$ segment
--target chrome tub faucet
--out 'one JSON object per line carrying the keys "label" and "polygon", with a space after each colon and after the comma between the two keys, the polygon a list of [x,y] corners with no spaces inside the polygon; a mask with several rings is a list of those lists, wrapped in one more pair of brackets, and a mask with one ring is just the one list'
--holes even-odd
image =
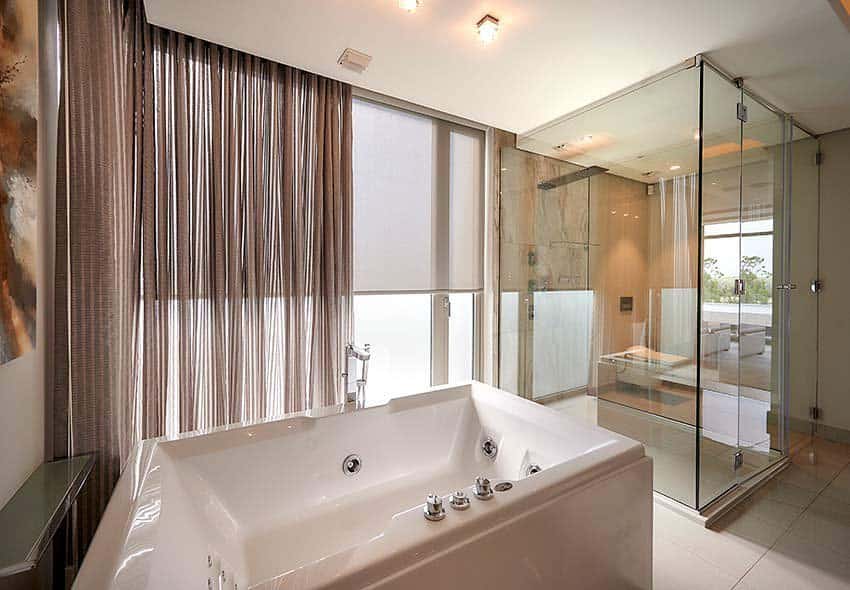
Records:
{"label": "chrome tub faucet", "polygon": [[[367,382],[368,370],[368,364],[371,357],[371,348],[368,343],[361,347],[353,343],[346,344],[346,373],[343,373],[345,391],[346,395],[346,403],[354,403],[356,410],[365,407],[365,387]],[[354,383],[354,388],[351,387],[348,370],[351,360],[362,362],[360,376]],[[352,372],[356,378],[356,368]]]}

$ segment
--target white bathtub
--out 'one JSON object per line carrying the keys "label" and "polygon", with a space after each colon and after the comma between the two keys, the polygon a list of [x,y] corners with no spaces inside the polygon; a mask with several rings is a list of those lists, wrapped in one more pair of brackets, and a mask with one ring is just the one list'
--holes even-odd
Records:
{"label": "white bathtub", "polygon": [[[603,429],[588,426],[559,413],[477,382],[394,400],[383,406],[357,411],[325,410],[321,416],[299,415],[272,422],[223,428],[206,434],[144,441],[121,477],[74,585],[77,590],[123,589],[411,589],[651,588],[652,508],[651,463],[640,444]],[[472,497],[469,510],[455,511],[445,502],[446,517],[438,523],[424,519],[423,508],[428,491],[444,495],[463,488]],[[513,483],[513,487],[484,502],[470,493],[475,475]],[[343,473],[343,459],[352,452],[360,456],[363,467],[354,476]],[[481,443],[489,437],[499,446],[495,460],[485,457]],[[529,464],[538,464],[544,470],[526,478]]]}

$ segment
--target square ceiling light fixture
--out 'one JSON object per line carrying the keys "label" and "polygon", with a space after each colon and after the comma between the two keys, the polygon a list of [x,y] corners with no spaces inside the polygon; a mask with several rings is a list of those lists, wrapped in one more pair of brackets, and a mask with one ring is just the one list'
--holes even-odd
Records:
{"label": "square ceiling light fixture", "polygon": [[836,13],[847,29],[850,31],[850,0],[829,0]]}
{"label": "square ceiling light fixture", "polygon": [[422,4],[422,0],[398,0],[398,7],[410,13],[414,13]]}
{"label": "square ceiling light fixture", "polygon": [[479,39],[484,43],[490,43],[496,39],[499,29],[499,20],[495,17],[489,14],[487,14],[479,20],[477,24],[477,28]]}

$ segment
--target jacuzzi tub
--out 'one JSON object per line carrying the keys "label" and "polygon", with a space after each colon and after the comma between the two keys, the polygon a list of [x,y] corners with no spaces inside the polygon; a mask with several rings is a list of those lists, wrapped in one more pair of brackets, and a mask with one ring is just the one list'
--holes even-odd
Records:
{"label": "jacuzzi tub", "polygon": [[[75,582],[76,590],[129,589],[412,589],[651,588],[652,507],[651,463],[638,443],[487,386],[473,383],[389,401],[386,405],[355,411],[332,408],[317,416],[298,415],[277,421],[228,427],[205,433],[142,442],[122,475]],[[445,518],[437,522],[424,519],[425,496],[432,491],[445,496],[462,488],[472,500],[468,510],[456,511],[445,500]],[[474,497],[471,484],[477,474],[514,485],[485,501]],[[347,474],[342,460],[352,453],[360,456],[360,472]],[[481,444],[489,438],[498,446],[495,458],[486,457]],[[543,470],[527,477],[528,466],[538,464]]]}

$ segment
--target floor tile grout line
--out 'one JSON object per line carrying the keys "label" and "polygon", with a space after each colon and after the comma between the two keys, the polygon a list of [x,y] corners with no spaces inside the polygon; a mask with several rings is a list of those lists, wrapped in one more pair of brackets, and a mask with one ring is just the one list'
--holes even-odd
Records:
{"label": "floor tile grout line", "polygon": [[[729,590],[734,590],[740,586],[744,579],[766,555],[772,551],[777,544],[789,534],[791,529],[797,522],[823,493],[838,477],[846,469],[850,469],[850,461],[838,469],[838,471],[815,495],[802,510],[787,526],[774,542],[744,573],[739,579]],[[789,467],[793,467],[793,462]],[[806,449],[801,449],[799,452]]]}

